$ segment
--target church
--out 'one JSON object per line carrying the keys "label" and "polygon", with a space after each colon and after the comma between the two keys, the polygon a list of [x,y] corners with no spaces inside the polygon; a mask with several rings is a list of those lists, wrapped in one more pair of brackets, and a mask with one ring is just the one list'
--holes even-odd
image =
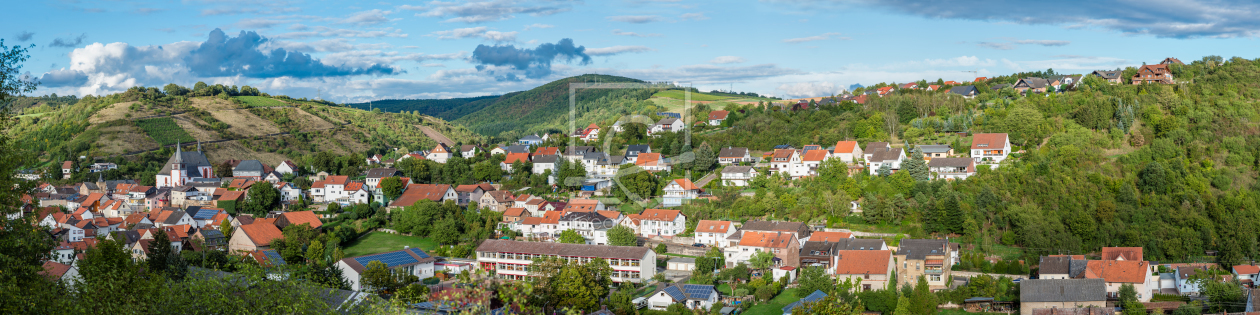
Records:
{"label": "church", "polygon": [[156,188],[182,186],[194,179],[201,178],[214,178],[213,167],[200,149],[200,144],[198,144],[198,151],[194,152],[182,152],[181,145],[177,145],[177,150],[162,169],[156,176]]}

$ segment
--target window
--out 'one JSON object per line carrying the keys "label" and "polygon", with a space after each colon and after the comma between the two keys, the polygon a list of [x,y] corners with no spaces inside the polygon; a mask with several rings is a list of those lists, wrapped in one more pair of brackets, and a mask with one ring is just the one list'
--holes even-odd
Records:
{"label": "window", "polygon": [[871,291],[872,287],[872,285],[870,284],[863,284],[863,291]]}
{"label": "window", "polygon": [[934,282],[938,282],[941,281],[941,276],[939,275],[931,275],[930,280],[930,281]]}

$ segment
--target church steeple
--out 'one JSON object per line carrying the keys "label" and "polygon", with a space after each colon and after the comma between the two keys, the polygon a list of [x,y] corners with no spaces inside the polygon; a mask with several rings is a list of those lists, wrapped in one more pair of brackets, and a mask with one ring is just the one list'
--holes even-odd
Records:
{"label": "church steeple", "polygon": [[183,164],[182,157],[181,146],[182,148],[182,143],[178,143],[176,149],[177,147],[177,151],[175,154],[175,164]]}

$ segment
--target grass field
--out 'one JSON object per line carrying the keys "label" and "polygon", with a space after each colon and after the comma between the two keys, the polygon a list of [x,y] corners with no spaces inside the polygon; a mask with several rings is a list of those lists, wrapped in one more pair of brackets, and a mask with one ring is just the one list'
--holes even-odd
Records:
{"label": "grass field", "polygon": [[136,121],[136,124],[158,143],[162,145],[174,144],[181,142],[195,142],[196,140],[184,130],[170,117],[165,117],[161,118],[148,119]]}
{"label": "grass field", "polygon": [[404,246],[417,247],[429,252],[439,245],[431,239],[411,236],[406,236],[381,232],[374,232],[364,237],[359,239],[352,243],[344,249],[345,257],[354,257],[391,251],[402,250]]}
{"label": "grass field", "polygon": [[800,300],[800,298],[795,295],[796,288],[793,288],[785,290],[768,302],[751,307],[745,312],[742,314],[753,315],[759,315],[782,314],[782,308],[793,302]]}
{"label": "grass field", "polygon": [[267,97],[259,96],[237,96],[235,98],[245,103],[247,107],[259,107],[282,106],[290,106],[287,103]]}
{"label": "grass field", "polygon": [[[703,93],[693,92],[691,95],[691,100],[696,101],[715,101],[731,99],[731,97],[711,95]],[[653,97],[660,97],[677,99],[681,100],[685,100],[685,92],[681,90],[668,90],[659,92],[653,95]]]}

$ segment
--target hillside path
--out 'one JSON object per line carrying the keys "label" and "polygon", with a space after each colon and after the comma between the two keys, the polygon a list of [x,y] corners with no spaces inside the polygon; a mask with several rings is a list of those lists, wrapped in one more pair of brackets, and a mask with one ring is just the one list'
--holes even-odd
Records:
{"label": "hillside path", "polygon": [[706,186],[706,185],[717,177],[717,173],[715,172],[716,173],[711,173],[702,178],[696,182],[697,186],[702,188]]}
{"label": "hillside path", "polygon": [[441,143],[445,144],[449,147],[452,147],[456,145],[456,142],[447,137],[441,133],[428,126],[422,126],[416,125],[425,135],[434,140]]}

